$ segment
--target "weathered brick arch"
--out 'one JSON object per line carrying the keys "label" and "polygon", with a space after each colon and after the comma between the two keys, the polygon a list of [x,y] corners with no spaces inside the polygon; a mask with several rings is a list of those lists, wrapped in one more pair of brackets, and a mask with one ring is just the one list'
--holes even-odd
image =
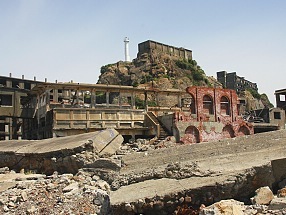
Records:
{"label": "weathered brick arch", "polygon": [[238,131],[238,134],[236,135],[241,136],[246,135],[250,135],[250,133],[251,133],[249,128],[244,125],[240,127]]}
{"label": "weathered brick arch", "polygon": [[190,143],[188,144],[195,143],[199,143],[200,141],[200,133],[198,129],[194,126],[188,126],[185,131],[185,137],[184,135],[185,143]]}
{"label": "weathered brick arch", "polygon": [[196,114],[196,103],[195,96],[191,93],[190,92],[191,102],[189,105],[191,113],[192,114]]}
{"label": "weathered brick arch", "polygon": [[235,137],[235,133],[233,128],[232,125],[229,124],[225,126],[222,131],[224,139],[225,138],[231,138]]}
{"label": "weathered brick arch", "polygon": [[207,114],[214,114],[214,106],[213,97],[210,95],[207,94],[203,96],[203,112]]}
{"label": "weathered brick arch", "polygon": [[220,113],[223,115],[230,115],[230,101],[228,97],[226,96],[222,96],[220,99]]}

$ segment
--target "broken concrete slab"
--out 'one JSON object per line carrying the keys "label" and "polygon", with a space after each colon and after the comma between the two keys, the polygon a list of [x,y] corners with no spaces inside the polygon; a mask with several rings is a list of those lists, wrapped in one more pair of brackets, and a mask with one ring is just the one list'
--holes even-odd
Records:
{"label": "broken concrete slab", "polygon": [[[250,199],[257,188],[265,186],[271,187],[274,183],[276,178],[274,174],[276,165],[271,166],[277,160],[286,158],[285,144],[286,142],[286,130],[279,130],[281,131],[270,132],[236,138],[222,140],[213,142],[203,143],[150,151],[147,153],[141,153],[126,155],[121,158],[124,165],[120,170],[120,174],[114,178],[113,184],[119,184],[118,189],[111,192],[111,206],[115,214],[124,214],[126,211],[125,205],[130,204],[134,213],[138,210],[137,206],[140,199],[148,202],[141,209],[142,213],[153,214],[154,208],[158,201],[162,204],[166,204],[166,214],[170,214],[169,208],[175,209],[177,205],[170,205],[169,200],[173,202],[179,201],[183,197],[190,196],[192,203],[198,206],[202,203],[207,205],[226,198],[245,199]],[[202,175],[190,176],[190,170],[195,170],[200,173],[207,173]],[[167,170],[171,163],[174,168],[171,175]],[[181,174],[175,174],[177,170]],[[283,165],[280,161],[278,166]]]}
{"label": "broken concrete slab", "polygon": [[0,141],[0,167],[8,167],[11,169],[19,170],[23,168],[33,170],[50,174],[54,171],[75,173],[79,168],[83,168],[86,164],[91,164],[101,156],[112,155],[118,150],[124,138],[114,129],[108,129],[104,130],[66,137],[46,139],[42,140],[20,140]]}

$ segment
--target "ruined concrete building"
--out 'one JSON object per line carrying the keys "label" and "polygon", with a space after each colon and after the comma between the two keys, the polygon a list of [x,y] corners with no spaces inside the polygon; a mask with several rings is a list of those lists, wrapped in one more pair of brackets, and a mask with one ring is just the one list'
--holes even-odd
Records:
{"label": "ruined concrete building", "polygon": [[[171,135],[176,137],[177,142],[190,143],[202,142],[236,136],[253,134],[253,128],[251,124],[246,122],[239,116],[237,94],[232,90],[198,87],[189,87],[186,91],[174,90],[161,91],[152,89],[141,88],[126,86],[92,84],[56,83],[40,83],[30,93],[31,99],[29,105],[30,110],[34,114],[34,118],[25,120],[23,126],[25,137],[27,139],[41,139],[59,136],[65,136],[110,128],[114,128],[125,137],[165,137]],[[177,102],[166,104],[162,99],[164,97]],[[148,106],[150,99],[154,101],[156,105]]]}
{"label": "ruined concrete building", "polygon": [[138,58],[144,53],[146,53],[150,54],[154,51],[160,52],[163,53],[180,58],[188,60],[191,60],[192,58],[192,51],[184,48],[180,48],[164,44],[150,40],[143,42],[138,44],[138,52],[137,56]]}
{"label": "ruined concrete building", "polygon": [[23,118],[29,117],[27,111],[24,107],[25,99],[27,97],[27,93],[39,82],[35,80],[30,80],[24,79],[24,76],[22,76],[22,79],[17,78],[13,78],[11,72],[9,77],[0,76],[0,140],[18,139],[22,139],[22,128]]}
{"label": "ruined concrete building", "polygon": [[160,91],[152,89],[139,88],[128,86],[93,84],[61,83],[42,83],[33,88],[30,92],[30,101],[27,106],[32,114],[34,118],[25,120],[23,127],[25,139],[42,139],[60,136],[66,136],[110,128],[114,128],[126,137],[159,136],[163,135],[163,129],[154,114],[149,109],[150,100],[154,106],[153,111],[159,106],[161,111],[166,97],[172,98],[173,103],[169,102],[169,107],[164,108],[170,111],[170,107],[181,106],[181,101],[185,99],[188,94],[179,90],[174,90]]}
{"label": "ruined concrete building", "polygon": [[217,80],[225,87],[223,88],[231,89],[235,90],[238,94],[239,93],[246,90],[247,89],[252,89],[256,91],[258,91],[258,88],[256,83],[253,83],[247,80],[243,77],[238,76],[236,73],[237,72],[228,73],[225,71],[219,71],[221,72],[217,72]]}

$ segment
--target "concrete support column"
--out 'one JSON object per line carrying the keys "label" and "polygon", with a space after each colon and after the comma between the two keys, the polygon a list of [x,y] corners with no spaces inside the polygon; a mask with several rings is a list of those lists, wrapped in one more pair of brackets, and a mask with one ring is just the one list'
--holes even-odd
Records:
{"label": "concrete support column", "polygon": [[[6,124],[5,127],[5,140],[9,140],[9,134],[10,136],[9,128],[9,124]],[[7,134],[8,134],[8,135],[7,136]]]}
{"label": "concrete support column", "polygon": [[181,109],[182,105],[182,97],[180,93],[178,96],[178,107],[180,107]]}
{"label": "concrete support column", "polygon": [[135,96],[134,92],[132,92],[131,97],[131,105],[132,109],[135,109]]}
{"label": "concrete support column", "polygon": [[121,110],[122,106],[122,98],[120,90],[119,93],[119,99],[118,97],[119,101],[118,100],[119,103],[119,107]]}
{"label": "concrete support column", "polygon": [[107,91],[106,94],[106,102],[108,108],[109,106],[109,98],[110,92]]}
{"label": "concrete support column", "polygon": [[95,108],[96,102],[96,91],[92,90],[91,93],[91,108]]}

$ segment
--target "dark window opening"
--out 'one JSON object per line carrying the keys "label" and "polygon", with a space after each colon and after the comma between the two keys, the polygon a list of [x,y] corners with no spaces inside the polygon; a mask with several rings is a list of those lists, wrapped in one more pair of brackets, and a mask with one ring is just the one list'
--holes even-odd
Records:
{"label": "dark window opening", "polygon": [[227,97],[223,96],[222,98],[221,96],[220,104],[221,114],[226,115],[230,115],[230,105],[229,101]]}
{"label": "dark window opening", "polygon": [[12,106],[12,95],[0,95],[0,106]]}
{"label": "dark window opening", "polygon": [[31,88],[31,83],[26,83],[25,81],[24,85],[24,89],[26,89],[30,90]]}
{"label": "dark window opening", "polygon": [[207,114],[212,114],[214,113],[213,106],[213,102],[211,97],[207,95],[206,94],[203,98],[203,112]]}
{"label": "dark window opening", "polygon": [[12,81],[12,88],[21,88],[19,86],[19,82],[17,81]]}
{"label": "dark window opening", "polygon": [[274,119],[281,119],[281,112],[274,112]]}
{"label": "dark window opening", "polygon": [[0,79],[0,88],[2,86],[6,86],[6,80],[4,79]]}

